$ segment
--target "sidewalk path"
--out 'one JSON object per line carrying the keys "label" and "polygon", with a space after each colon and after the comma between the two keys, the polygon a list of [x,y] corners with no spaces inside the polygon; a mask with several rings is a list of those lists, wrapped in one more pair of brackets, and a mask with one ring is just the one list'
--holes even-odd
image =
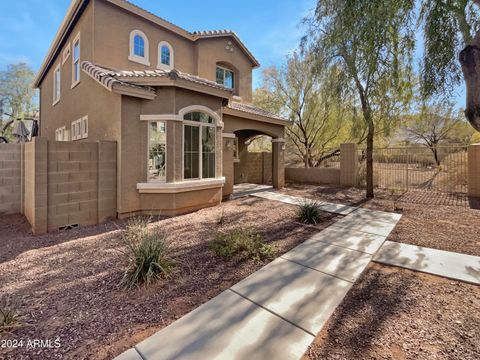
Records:
{"label": "sidewalk path", "polygon": [[432,274],[475,284],[480,286],[480,257],[416,246],[412,245],[388,241],[386,241],[374,258],[375,261],[383,264],[397,266],[413,270]]}
{"label": "sidewalk path", "polygon": [[[400,215],[323,202],[321,206],[325,211],[347,215],[326,229],[314,235],[298,246],[175,322],[119,356],[117,360],[204,359],[299,359],[364,270],[400,218]],[[262,192],[251,195],[297,205],[305,200],[272,192]]]}

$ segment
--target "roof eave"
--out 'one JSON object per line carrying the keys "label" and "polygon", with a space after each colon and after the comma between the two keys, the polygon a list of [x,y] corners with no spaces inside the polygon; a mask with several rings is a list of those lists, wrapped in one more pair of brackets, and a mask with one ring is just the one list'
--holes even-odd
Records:
{"label": "roof eave", "polygon": [[38,88],[51,62],[70,27],[72,22],[75,18],[82,7],[88,0],[76,0],[72,1],[62,22],[58,30],[43,62],[34,80],[33,85],[34,88]]}

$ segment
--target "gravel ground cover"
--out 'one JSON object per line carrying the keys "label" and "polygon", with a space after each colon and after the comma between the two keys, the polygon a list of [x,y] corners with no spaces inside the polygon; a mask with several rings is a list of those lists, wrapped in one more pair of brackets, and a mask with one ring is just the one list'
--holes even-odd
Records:
{"label": "gravel ground cover", "polygon": [[387,359],[396,360],[411,359],[428,360],[432,359],[471,360],[480,359],[480,287],[460,282],[402,269],[375,264],[371,264],[347,295],[306,353],[303,360],[332,359]]}
{"label": "gravel ground cover", "polygon": [[[224,203],[220,206],[173,218],[152,218],[151,227],[159,226],[167,230],[176,266],[171,278],[160,281],[148,289],[142,288],[128,292],[118,286],[126,263],[122,252],[125,248],[118,236],[127,221],[119,221],[36,237],[30,236],[28,224],[22,216],[0,216],[0,298],[8,294],[19,300],[23,322],[28,324],[11,335],[0,335],[0,341],[13,340],[24,341],[23,347],[0,348],[0,359],[110,359],[161,329],[265,265],[267,262],[242,261],[217,257],[208,245],[218,231],[226,231],[239,227],[260,233],[265,241],[275,245],[278,257],[315,233],[333,223],[337,217],[332,215],[325,216],[325,221],[314,228],[296,222],[296,207],[257,198],[244,198]],[[54,349],[26,348],[27,340],[50,340]],[[54,348],[57,338],[61,345]]]}
{"label": "gravel ground cover", "polygon": [[339,188],[328,186],[296,185],[285,188],[282,192],[291,195],[304,197],[380,210],[400,212],[403,216],[387,239],[393,241],[466,254],[480,256],[480,210],[474,202],[470,203],[463,198],[442,193],[413,191],[393,200],[390,194],[386,191],[377,190],[375,199],[365,201],[365,191],[354,188]]}

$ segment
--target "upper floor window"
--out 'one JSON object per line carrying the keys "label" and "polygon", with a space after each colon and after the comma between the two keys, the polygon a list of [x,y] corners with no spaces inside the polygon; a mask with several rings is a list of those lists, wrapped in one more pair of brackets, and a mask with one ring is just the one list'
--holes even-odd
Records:
{"label": "upper floor window", "polygon": [[53,87],[53,105],[54,105],[60,101],[61,91],[61,71],[60,64],[55,68],[54,72]]}
{"label": "upper floor window", "polygon": [[160,69],[173,69],[174,65],[174,54],[172,46],[167,42],[163,41],[159,43],[158,67]]}
{"label": "upper floor window", "polygon": [[149,42],[147,37],[142,31],[138,30],[133,30],[130,34],[130,51],[129,60],[148,66],[150,66],[149,59]]}
{"label": "upper floor window", "polygon": [[73,43],[73,48],[72,67],[72,87],[73,87],[80,82],[80,33],[75,39]]}
{"label": "upper floor window", "polygon": [[234,72],[230,70],[223,67],[217,66],[216,71],[216,82],[230,89],[234,89]]}

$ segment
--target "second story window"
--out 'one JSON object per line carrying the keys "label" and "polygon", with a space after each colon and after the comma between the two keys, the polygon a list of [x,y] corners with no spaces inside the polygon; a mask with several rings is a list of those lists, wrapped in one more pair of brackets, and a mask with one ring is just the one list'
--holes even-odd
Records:
{"label": "second story window", "polygon": [[174,54],[172,46],[167,42],[163,41],[159,43],[158,66],[156,66],[160,69],[170,70],[173,69],[174,65]]}
{"label": "second story window", "polygon": [[57,104],[60,100],[61,92],[61,71],[60,64],[55,68],[54,72],[53,87],[53,105]]}
{"label": "second story window", "polygon": [[143,65],[150,66],[149,59],[149,42],[147,37],[142,31],[138,30],[133,30],[130,34],[130,53],[128,59],[131,61],[139,63]]}
{"label": "second story window", "polygon": [[78,35],[74,41],[73,44],[73,48],[72,67],[72,87],[79,83],[80,81],[80,36]]}
{"label": "second story window", "polygon": [[223,67],[217,66],[216,71],[216,82],[230,89],[234,89],[234,72],[230,70]]}

